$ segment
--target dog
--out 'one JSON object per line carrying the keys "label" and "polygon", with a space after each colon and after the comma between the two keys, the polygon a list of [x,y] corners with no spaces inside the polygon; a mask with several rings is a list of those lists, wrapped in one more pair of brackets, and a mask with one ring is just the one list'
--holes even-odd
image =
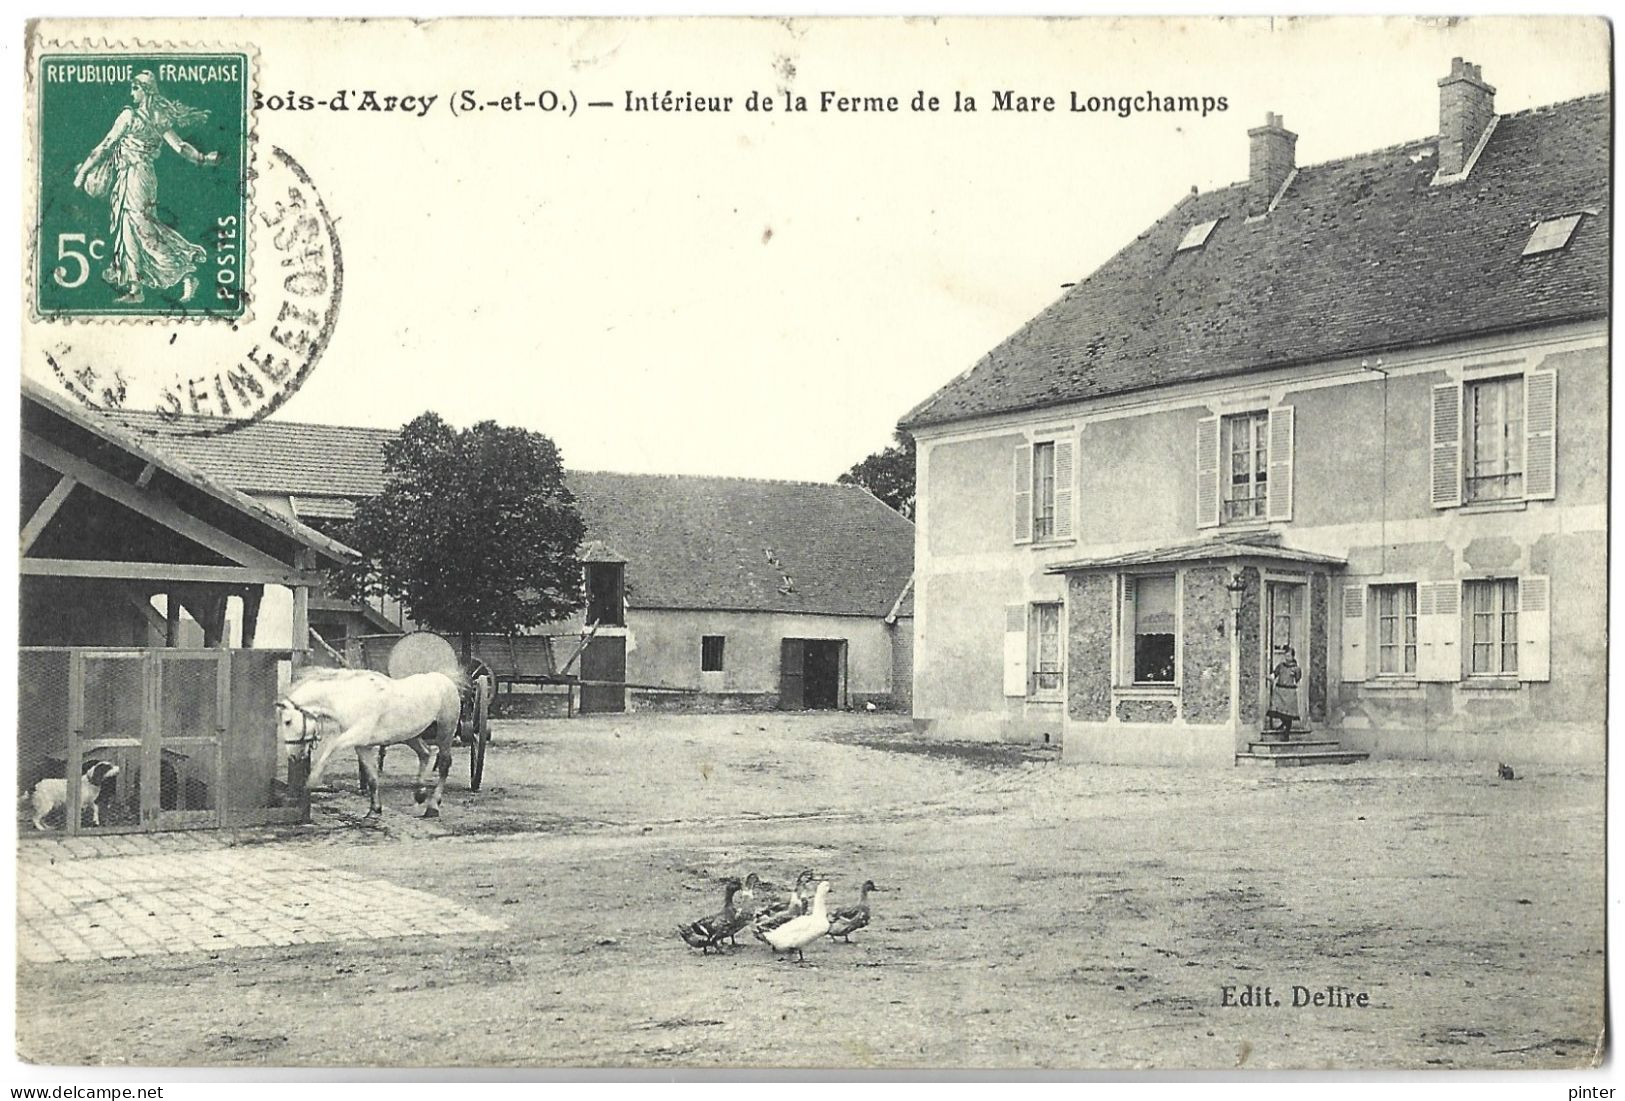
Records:
{"label": "dog", "polygon": [[[119,767],[107,761],[92,759],[84,762],[80,790],[81,815],[88,809],[94,826],[100,826],[99,799],[105,784],[120,773]],[[23,799],[32,803],[32,819],[35,830],[45,830],[44,818],[57,811],[65,811],[67,802],[67,786],[64,778],[49,777],[39,781]]]}

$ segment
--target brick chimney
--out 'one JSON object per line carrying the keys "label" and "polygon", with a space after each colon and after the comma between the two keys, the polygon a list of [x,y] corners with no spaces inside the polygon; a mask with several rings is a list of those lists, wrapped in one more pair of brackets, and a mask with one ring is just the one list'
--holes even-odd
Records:
{"label": "brick chimney", "polygon": [[1268,112],[1264,126],[1249,130],[1249,184],[1248,215],[1263,215],[1295,167],[1295,144],[1298,136],[1284,128],[1281,116]]}
{"label": "brick chimney", "polygon": [[1483,81],[1480,67],[1457,57],[1452,60],[1450,75],[1439,80],[1440,96],[1440,127],[1438,143],[1438,172],[1443,175],[1457,175],[1465,168],[1485,129],[1495,116],[1494,105],[1495,88]]}

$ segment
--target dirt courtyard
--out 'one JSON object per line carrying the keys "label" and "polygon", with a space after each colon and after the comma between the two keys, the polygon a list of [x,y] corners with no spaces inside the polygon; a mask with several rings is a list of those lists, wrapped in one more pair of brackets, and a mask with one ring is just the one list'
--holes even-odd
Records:
{"label": "dirt courtyard", "polygon": [[[1185,1068],[1260,1067],[1576,1067],[1598,1060],[1604,1016],[1603,773],[1542,767],[1504,783],[1491,766],[1385,763],[1293,770],[1184,770],[1062,765],[1051,748],[945,744],[917,737],[895,715],[644,716],[498,722],[481,793],[467,792],[466,755],[457,759],[441,820],[414,820],[408,752],[390,755],[382,825],[360,822],[366,802],[351,789],[319,792],[311,828],[187,838],[205,869],[211,847],[298,890],[326,875],[351,892],[343,939],[295,927],[304,942],[18,965],[18,1054],[27,1061],[68,1064]],[[805,965],[781,962],[747,934],[733,952],[703,956],[677,939],[675,925],[716,911],[725,878],[754,871],[784,883],[804,866],[829,879],[839,905],[867,878],[892,891],[874,897],[875,921],[848,946],[826,940],[807,949]],[[128,855],[99,858],[102,904],[129,909],[143,838]],[[369,897],[451,914],[368,914]],[[1366,999],[1366,1006],[1293,1006],[1294,986],[1333,1002]],[[1235,1006],[1249,986],[1281,1005]],[[22,838],[19,884],[28,887],[30,838]]]}

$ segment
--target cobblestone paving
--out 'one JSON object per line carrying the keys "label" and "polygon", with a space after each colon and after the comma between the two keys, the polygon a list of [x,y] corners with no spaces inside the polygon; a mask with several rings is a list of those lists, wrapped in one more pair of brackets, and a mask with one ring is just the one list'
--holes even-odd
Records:
{"label": "cobblestone paving", "polygon": [[307,856],[266,845],[224,847],[208,838],[171,835],[163,837],[100,837],[31,842],[18,846],[18,953],[24,963],[50,963],[408,936],[470,930],[496,931],[505,924],[427,893],[331,867]]}

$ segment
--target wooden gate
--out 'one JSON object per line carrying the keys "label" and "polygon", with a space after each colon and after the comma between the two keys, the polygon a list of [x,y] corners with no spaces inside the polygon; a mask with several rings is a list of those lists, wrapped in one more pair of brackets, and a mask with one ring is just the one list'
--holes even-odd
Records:
{"label": "wooden gate", "polygon": [[118,768],[97,796],[94,810],[83,804],[82,784],[67,782],[59,826],[49,826],[69,833],[147,831],[301,822],[308,819],[308,793],[304,790],[302,762],[290,759],[277,731],[274,702],[292,667],[287,651],[75,648],[28,648],[20,654],[20,675],[27,684],[36,670],[47,675],[65,665],[65,708],[36,707],[47,700],[46,692],[25,693],[24,713],[19,715],[19,761],[31,767],[21,778],[26,791],[46,777],[80,777],[88,764],[101,761]]}

